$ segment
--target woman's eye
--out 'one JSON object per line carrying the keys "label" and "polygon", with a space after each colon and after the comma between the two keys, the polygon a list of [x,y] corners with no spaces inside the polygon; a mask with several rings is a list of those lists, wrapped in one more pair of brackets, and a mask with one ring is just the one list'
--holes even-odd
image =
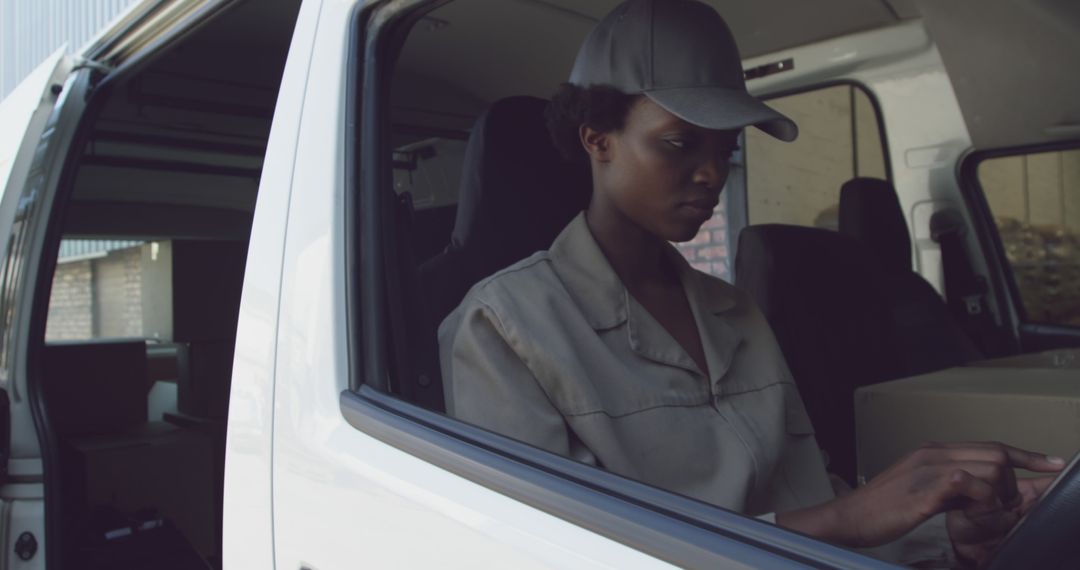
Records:
{"label": "woman's eye", "polygon": [[687,140],[678,138],[670,138],[665,140],[668,144],[677,149],[683,149],[688,148],[689,144]]}

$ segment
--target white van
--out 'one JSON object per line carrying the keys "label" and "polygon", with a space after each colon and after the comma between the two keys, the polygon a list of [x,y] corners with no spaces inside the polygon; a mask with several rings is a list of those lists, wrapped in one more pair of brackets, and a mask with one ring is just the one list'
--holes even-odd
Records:
{"label": "white van", "polygon": [[[536,195],[536,182],[566,174],[544,162],[535,110],[567,75],[580,41],[616,0],[143,0],[77,55],[50,57],[0,107],[0,256],[0,388],[3,394],[0,568],[87,568],[616,567],[881,568],[883,562],[537,449],[443,415],[435,333],[440,320],[475,280],[543,246],[581,196]],[[718,213],[694,241],[679,247],[695,266],[734,281],[758,297],[781,343],[833,466],[855,484],[927,438],[986,438],[1070,456],[1080,447],[1080,374],[1080,86],[1072,66],[1080,48],[1080,14],[1068,0],[825,0],[711,1],[732,27],[745,59],[748,87],[800,123],[800,141],[786,146],[746,132]],[[866,297],[832,361],[810,363],[799,354],[830,337],[774,305],[772,279],[858,296],[873,288],[860,272],[894,254],[876,248],[872,234],[885,226],[913,292]],[[1073,467],[1002,548],[992,567],[1080,567],[1080,476]],[[823,249],[774,254],[799,263],[761,269],[754,255],[736,259],[738,237],[778,231],[777,224],[860,243],[866,259],[843,269]],[[897,218],[840,203],[842,185],[888,188]],[[865,373],[861,342],[881,331],[899,335],[874,346],[892,358],[902,345],[917,362]],[[865,212],[851,232],[844,229],[847,210]],[[919,410],[932,410],[945,419],[931,426]],[[937,354],[945,336],[964,346]]]}

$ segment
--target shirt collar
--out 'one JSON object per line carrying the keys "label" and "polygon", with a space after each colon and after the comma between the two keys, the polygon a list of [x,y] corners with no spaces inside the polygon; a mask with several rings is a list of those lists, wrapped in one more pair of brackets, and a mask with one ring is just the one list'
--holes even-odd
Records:
{"label": "shirt collar", "polygon": [[[636,352],[652,360],[694,371],[699,371],[690,357],[646,311],[631,299],[626,289],[598,245],[581,212],[558,236],[548,252],[555,271],[591,326],[596,331],[611,329],[631,320],[631,345]],[[734,350],[741,340],[737,332],[725,320],[714,317],[737,305],[728,285],[695,271],[672,245],[667,251],[677,268],[697,322],[711,376],[719,379],[729,368]]]}
{"label": "shirt collar", "polygon": [[627,320],[627,291],[600,248],[587,225],[583,211],[577,215],[556,238],[549,250],[549,258],[556,272],[593,329],[602,330],[614,328]]}

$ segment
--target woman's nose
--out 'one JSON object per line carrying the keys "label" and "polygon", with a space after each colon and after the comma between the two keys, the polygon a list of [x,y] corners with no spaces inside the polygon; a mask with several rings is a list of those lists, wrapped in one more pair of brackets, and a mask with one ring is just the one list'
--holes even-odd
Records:
{"label": "woman's nose", "polygon": [[711,189],[721,187],[725,181],[728,169],[728,157],[726,156],[710,156],[704,159],[695,172],[694,182]]}

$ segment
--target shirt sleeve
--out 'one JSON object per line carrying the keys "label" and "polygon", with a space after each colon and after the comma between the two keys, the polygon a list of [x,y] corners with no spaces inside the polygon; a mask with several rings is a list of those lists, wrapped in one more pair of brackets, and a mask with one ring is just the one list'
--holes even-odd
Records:
{"label": "shirt sleeve", "polygon": [[455,310],[440,327],[440,358],[448,414],[458,419],[561,455],[570,455],[569,433],[563,417],[551,402],[521,357],[519,342],[507,335],[495,311],[484,303],[474,299]]}

